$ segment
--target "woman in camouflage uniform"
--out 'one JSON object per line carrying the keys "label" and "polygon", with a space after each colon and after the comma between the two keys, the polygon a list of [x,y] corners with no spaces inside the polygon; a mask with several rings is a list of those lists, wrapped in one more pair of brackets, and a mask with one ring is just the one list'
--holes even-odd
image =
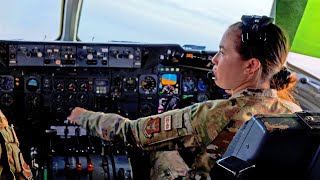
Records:
{"label": "woman in camouflage uniform", "polygon": [[[230,89],[233,93],[229,99],[213,100],[192,105],[182,109],[178,109],[147,117],[143,117],[133,121],[119,115],[111,113],[92,112],[82,108],[76,107],[68,118],[72,122],[90,129],[92,133],[106,140],[114,140],[120,138],[126,143],[133,144],[147,151],[161,151],[153,157],[153,167],[151,171],[151,179],[173,179],[177,178],[186,179],[193,179],[208,178],[210,171],[214,165],[216,160],[222,156],[233,137],[242,124],[256,114],[279,113],[293,113],[302,109],[294,101],[288,89],[295,83],[295,79],[285,66],[288,52],[288,45],[287,38],[279,27],[273,24],[272,19],[265,16],[243,16],[242,21],[231,25],[224,34],[220,43],[219,51],[212,60],[214,66],[212,71],[215,76],[215,84],[224,89]],[[177,151],[171,150],[189,149],[192,159],[186,164]],[[276,94],[281,93],[281,97]]]}

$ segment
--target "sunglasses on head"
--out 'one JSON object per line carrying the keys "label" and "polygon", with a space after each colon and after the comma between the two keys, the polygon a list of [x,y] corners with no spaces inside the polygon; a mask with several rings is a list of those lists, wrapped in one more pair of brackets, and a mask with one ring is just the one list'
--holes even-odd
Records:
{"label": "sunglasses on head", "polygon": [[272,23],[274,19],[266,16],[248,15],[243,15],[241,19],[243,24],[242,34],[241,36],[242,42],[261,41],[266,41],[267,39],[267,34],[264,32],[263,31],[268,25],[272,24]]}

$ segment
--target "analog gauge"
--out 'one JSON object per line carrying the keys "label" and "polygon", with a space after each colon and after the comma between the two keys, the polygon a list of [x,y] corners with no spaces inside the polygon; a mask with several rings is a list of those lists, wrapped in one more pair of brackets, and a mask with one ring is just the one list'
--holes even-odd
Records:
{"label": "analog gauge", "polygon": [[62,114],[64,112],[64,108],[59,104],[54,104],[52,107],[52,111],[58,114]]}
{"label": "analog gauge", "polygon": [[4,93],[6,94],[2,94],[0,98],[0,104],[3,106],[8,107],[13,104],[13,100],[14,102],[13,97],[11,94]]}
{"label": "analog gauge", "polygon": [[152,114],[153,106],[150,104],[144,104],[140,106],[139,111],[142,116],[150,116]]}
{"label": "analog gauge", "polygon": [[5,92],[12,91],[14,87],[14,78],[11,76],[0,76],[0,89],[3,91],[7,91]]}
{"label": "analog gauge", "polygon": [[89,88],[88,82],[84,81],[80,81],[79,83],[78,81],[78,87],[79,91],[88,91],[88,86]]}
{"label": "analog gauge", "polygon": [[143,90],[145,94],[155,93],[157,91],[156,86],[156,81],[153,77],[149,76],[147,76],[141,81],[140,86],[142,90]]}
{"label": "analog gauge", "polygon": [[67,90],[70,91],[76,91],[76,87],[77,87],[75,83],[76,82],[70,81],[72,82],[68,82],[67,85]]}
{"label": "analog gauge", "polygon": [[83,104],[87,102],[88,102],[88,94],[83,92],[81,92],[77,94],[77,98],[76,99],[79,104]]}
{"label": "analog gauge", "polygon": [[196,83],[194,79],[190,77],[185,77],[183,80],[183,92],[186,93],[191,93],[197,90],[196,87]]}
{"label": "analog gauge", "polygon": [[38,95],[35,95],[31,94],[33,95],[28,95],[26,98],[26,106],[31,109],[34,109],[40,107],[40,99]]}
{"label": "analog gauge", "polygon": [[68,93],[65,95],[65,101],[68,103],[74,103],[75,102],[76,94],[74,93],[70,93],[72,92]]}
{"label": "analog gauge", "polygon": [[62,103],[64,99],[64,97],[63,93],[57,93],[53,94],[53,98],[52,96],[54,102],[58,103]]}
{"label": "analog gauge", "polygon": [[200,102],[204,102],[209,100],[207,99],[209,99],[207,95],[203,93],[199,93],[197,96],[197,101]]}
{"label": "analog gauge", "polygon": [[70,114],[71,112],[75,107],[75,105],[69,104],[64,108],[69,112],[66,113]]}
{"label": "analog gauge", "polygon": [[124,91],[136,91],[137,83],[138,79],[133,77],[128,77],[130,78],[125,78],[123,79],[124,83],[123,85],[124,87]]}
{"label": "analog gauge", "polygon": [[31,92],[37,92],[39,88],[39,81],[37,79],[31,78],[27,80],[26,85],[26,89]]}
{"label": "analog gauge", "polygon": [[208,87],[207,81],[206,83],[202,78],[199,78],[198,83],[198,89],[201,91],[206,91]]}
{"label": "analog gauge", "polygon": [[54,84],[54,89],[57,91],[64,91],[64,82],[62,81],[55,81]]}

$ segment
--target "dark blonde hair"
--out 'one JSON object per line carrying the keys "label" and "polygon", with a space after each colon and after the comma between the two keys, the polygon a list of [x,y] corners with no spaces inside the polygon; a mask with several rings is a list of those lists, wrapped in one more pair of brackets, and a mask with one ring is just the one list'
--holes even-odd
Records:
{"label": "dark blonde hair", "polygon": [[287,56],[289,47],[288,38],[285,32],[278,26],[274,24],[270,24],[263,29],[263,33],[265,33],[266,41],[260,41],[244,42],[240,39],[244,28],[243,22],[238,22],[229,26],[229,30],[230,30],[235,32],[239,43],[235,43],[236,45],[235,49],[238,51],[243,60],[247,60],[251,58],[255,58],[259,59],[262,67],[262,79],[270,79],[270,87],[273,89],[277,89],[279,97],[286,100],[297,103],[293,96],[294,86],[297,81],[295,74],[291,73],[285,66]]}

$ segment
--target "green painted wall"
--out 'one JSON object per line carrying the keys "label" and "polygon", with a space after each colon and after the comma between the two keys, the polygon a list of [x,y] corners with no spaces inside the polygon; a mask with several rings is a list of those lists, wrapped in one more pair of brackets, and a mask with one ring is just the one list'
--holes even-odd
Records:
{"label": "green painted wall", "polygon": [[303,15],[306,5],[308,0],[275,0],[276,2],[276,19],[275,23],[280,26],[287,31],[290,41],[291,45],[294,38],[301,19]]}
{"label": "green painted wall", "polygon": [[306,5],[305,11],[302,18],[293,41],[291,51],[311,56],[320,58],[320,0],[308,0],[307,7]]}
{"label": "green painted wall", "polygon": [[320,0],[276,0],[276,19],[275,23],[277,24],[286,30],[289,36],[291,47],[290,51],[311,56],[320,58]]}

